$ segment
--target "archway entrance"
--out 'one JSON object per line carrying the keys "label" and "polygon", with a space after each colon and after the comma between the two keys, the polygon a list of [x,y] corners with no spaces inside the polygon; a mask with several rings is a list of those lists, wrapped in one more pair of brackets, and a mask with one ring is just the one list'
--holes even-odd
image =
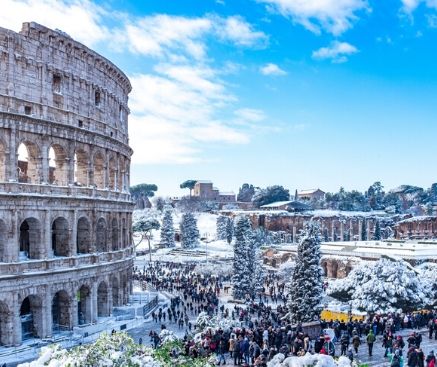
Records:
{"label": "archway entrance", "polygon": [[114,276],[111,280],[112,284],[112,291],[113,303],[113,307],[121,306],[120,305],[119,284],[119,283],[118,279]]}
{"label": "archway entrance", "polygon": [[71,329],[71,323],[70,319],[71,311],[71,301],[69,296],[67,292],[63,290],[56,292],[53,298],[52,303],[52,330],[55,332],[65,331]]}
{"label": "archway entrance", "polygon": [[106,283],[105,282],[101,282],[98,287],[97,301],[98,313],[98,317],[104,317],[109,316],[110,312],[109,313],[108,294],[108,288]]}
{"label": "archway entrance", "polygon": [[96,234],[96,248],[97,252],[106,252],[107,250],[107,245],[106,240],[107,230],[106,221],[102,218],[100,218],[97,223]]}
{"label": "archway entrance", "polygon": [[91,238],[90,223],[87,218],[83,217],[82,217],[78,220],[77,231],[77,252],[78,254],[85,253],[90,253],[91,249]]}
{"label": "archway entrance", "polygon": [[20,226],[20,235],[19,239],[20,249],[20,258],[39,259],[43,257],[44,253],[43,245],[41,239],[41,228],[40,223],[37,219],[33,218],[26,218]]}
{"label": "archway entrance", "polygon": [[91,310],[91,292],[89,287],[85,285],[83,285],[79,290],[77,295],[78,299],[78,317],[79,325],[82,325],[91,323],[92,319]]}
{"label": "archway entrance", "polygon": [[115,251],[119,249],[119,233],[118,222],[116,218],[113,218],[111,225],[112,229],[112,251]]}
{"label": "archway entrance", "polygon": [[42,337],[42,302],[39,296],[34,295],[30,295],[23,300],[21,304],[20,310],[20,314],[22,333],[22,340],[33,338]]}
{"label": "archway entrance", "polygon": [[67,220],[63,217],[59,217],[53,222],[52,227],[52,249],[55,256],[68,256],[70,251],[69,250],[69,228]]}

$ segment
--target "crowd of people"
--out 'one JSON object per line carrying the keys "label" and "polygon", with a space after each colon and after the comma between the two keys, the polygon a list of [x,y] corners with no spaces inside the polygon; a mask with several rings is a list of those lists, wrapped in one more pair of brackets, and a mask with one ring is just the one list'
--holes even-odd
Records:
{"label": "crowd of people", "polygon": [[[245,304],[226,305],[220,302],[219,296],[228,291],[230,276],[219,276],[196,273],[194,264],[164,263],[157,262],[142,270],[136,269],[134,277],[146,288],[168,293],[171,298],[167,308],[162,307],[152,313],[153,320],[158,324],[176,324],[179,330],[185,330],[184,345],[184,352],[192,357],[216,355],[218,365],[231,362],[235,365],[248,366],[265,366],[278,352],[286,356],[302,356],[309,352],[336,356],[345,355],[351,360],[357,357],[360,348],[365,347],[369,357],[373,357],[373,347],[375,343],[381,343],[387,363],[392,367],[435,367],[436,361],[433,351],[427,355],[421,350],[422,335],[419,331],[427,326],[429,339],[437,340],[437,312],[425,312],[401,314],[376,315],[371,318],[346,321],[333,320],[317,323],[317,333],[303,325],[290,325],[287,320],[288,309],[284,305],[286,294],[285,283],[275,272],[267,275],[263,292]],[[208,329],[202,333],[200,340],[195,340],[191,337],[197,330],[194,320],[202,311],[211,316],[220,315],[221,318],[231,320],[234,327],[226,329]],[[156,332],[151,332],[150,336],[154,346],[159,347],[159,338]],[[401,337],[407,331],[413,330],[408,337]]]}

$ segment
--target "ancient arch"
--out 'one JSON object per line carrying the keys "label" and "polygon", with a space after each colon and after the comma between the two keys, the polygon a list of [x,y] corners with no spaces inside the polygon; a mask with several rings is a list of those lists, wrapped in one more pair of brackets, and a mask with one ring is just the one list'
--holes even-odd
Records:
{"label": "ancient arch", "polygon": [[40,183],[41,179],[40,174],[41,174],[39,160],[40,156],[39,151],[36,144],[26,141],[20,144],[17,151],[18,157],[18,168],[17,166],[18,174],[18,181],[24,183],[31,183],[35,184]]}
{"label": "ancient arch", "polygon": [[66,219],[62,217],[58,217],[53,221],[52,226],[52,235],[51,239],[52,243],[52,248],[54,256],[69,256],[70,251],[69,244],[69,238],[70,236],[69,231],[69,227],[68,223]]}
{"label": "ancient arch", "polygon": [[103,281],[99,284],[97,292],[97,313],[98,317],[105,317],[110,315],[109,305],[108,298],[108,287],[105,281]]}
{"label": "ancient arch", "polygon": [[72,308],[71,299],[67,292],[65,290],[61,290],[56,292],[53,298],[52,303],[52,328],[53,332],[60,331],[70,330],[72,326],[71,317],[71,312]]}
{"label": "ancient arch", "polygon": [[112,231],[111,239],[112,245],[112,251],[117,251],[119,248],[119,233],[118,222],[116,218],[113,218],[111,223]]}
{"label": "ancient arch", "polygon": [[8,345],[12,343],[10,338],[11,332],[12,315],[9,311],[8,305],[4,302],[0,301],[0,346]]}
{"label": "ancient arch", "polygon": [[6,225],[3,220],[0,219],[0,262],[5,262],[6,260],[5,256],[6,254],[6,231],[7,233]]}
{"label": "ancient arch", "polygon": [[80,326],[86,324],[91,323],[92,319],[92,305],[91,292],[90,288],[86,285],[82,285],[79,290],[77,294],[78,298],[78,321]]}
{"label": "ancient arch", "polygon": [[321,265],[322,265],[323,273],[326,278],[328,275],[328,268],[327,261],[323,261]]}
{"label": "ancient arch", "polygon": [[2,140],[0,140],[0,182],[2,182],[6,181],[6,147]]}
{"label": "ancient arch", "polygon": [[96,248],[97,252],[106,252],[107,250],[107,236],[106,238],[107,232],[107,227],[106,222],[104,218],[100,218],[97,223],[96,230]]}
{"label": "ancient arch", "polygon": [[36,295],[30,295],[22,301],[20,309],[20,313],[22,336],[22,340],[36,337],[43,338],[42,332],[43,312],[42,301],[40,297]]}
{"label": "ancient arch", "polygon": [[49,183],[54,185],[63,186],[68,186],[68,172],[69,168],[67,156],[64,149],[61,145],[57,144],[52,144],[49,149]]}
{"label": "ancient arch", "polygon": [[331,278],[335,278],[335,280],[338,276],[338,262],[334,260],[331,263]]}
{"label": "ancient arch", "polygon": [[103,156],[101,152],[97,152],[94,157],[94,184],[97,188],[102,189],[104,189],[105,183],[105,178],[104,180],[105,172],[105,164]]}
{"label": "ancient arch", "polygon": [[41,225],[38,219],[34,218],[26,218],[21,224],[19,229],[20,231],[19,241],[20,251],[22,255],[30,259],[39,259],[43,258],[45,253],[43,241],[41,239]]}
{"label": "ancient arch", "polygon": [[114,307],[120,306],[121,305],[120,301],[119,286],[119,282],[117,277],[116,276],[112,276],[111,278],[112,288],[113,306]]}
{"label": "ancient arch", "polygon": [[91,228],[89,220],[85,217],[81,217],[78,221],[77,226],[77,234],[76,238],[77,242],[77,252],[78,254],[85,253],[90,253],[91,251]]}
{"label": "ancient arch", "polygon": [[83,149],[79,149],[75,151],[74,160],[74,181],[76,185],[81,186],[89,186],[88,162],[88,155]]}

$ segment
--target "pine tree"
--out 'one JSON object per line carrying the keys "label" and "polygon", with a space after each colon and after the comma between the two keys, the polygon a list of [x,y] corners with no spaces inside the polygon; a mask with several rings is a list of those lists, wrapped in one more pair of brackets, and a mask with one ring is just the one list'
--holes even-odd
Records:
{"label": "pine tree", "polygon": [[197,226],[197,222],[193,214],[188,212],[183,214],[182,219],[180,224],[181,240],[181,244],[182,248],[194,248],[198,246],[199,239],[200,235]]}
{"label": "pine tree", "polygon": [[289,317],[291,322],[307,322],[312,321],[319,317],[322,307],[321,305],[323,293],[323,281],[322,277],[323,271],[320,265],[321,257],[320,247],[321,241],[319,227],[315,222],[309,222],[305,227],[302,239],[298,245],[296,263],[289,286],[289,298],[287,304],[289,311]]}
{"label": "pine tree", "polygon": [[175,232],[174,228],[172,212],[170,209],[166,209],[163,217],[161,231],[161,244],[168,248],[175,247]]}
{"label": "pine tree", "polygon": [[265,273],[264,269],[262,265],[262,258],[259,251],[260,250],[256,250],[254,258],[255,262],[254,267],[253,265],[254,271],[254,275],[252,281],[253,296],[257,297],[256,296],[262,293],[263,289],[264,289]]}
{"label": "pine tree", "polygon": [[231,244],[233,238],[234,232],[234,224],[233,219],[229,217],[226,226],[226,239],[229,245],[230,244]]}
{"label": "pine tree", "polygon": [[251,229],[250,222],[247,217],[241,217],[236,221],[234,250],[233,271],[233,276],[232,280],[233,286],[233,297],[236,299],[244,299],[251,294],[251,285],[252,283],[251,278],[253,274],[250,271],[251,266],[248,256],[249,241]]}
{"label": "pine tree", "polygon": [[228,217],[221,215],[217,217],[216,223],[216,227],[217,239],[220,240],[227,240],[227,233]]}
{"label": "pine tree", "polygon": [[374,236],[373,239],[376,240],[381,240],[381,231],[380,224],[379,220],[376,220]]}

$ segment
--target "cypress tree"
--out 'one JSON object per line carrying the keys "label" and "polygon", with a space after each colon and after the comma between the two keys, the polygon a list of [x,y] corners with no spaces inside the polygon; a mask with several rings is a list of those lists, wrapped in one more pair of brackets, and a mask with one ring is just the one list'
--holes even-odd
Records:
{"label": "cypress tree", "polygon": [[376,220],[375,226],[374,237],[373,239],[376,240],[381,240],[381,231],[380,224],[379,220]]}
{"label": "cypress tree", "polygon": [[248,258],[248,254],[251,228],[249,219],[246,217],[241,217],[236,221],[234,250],[233,271],[233,275],[232,279],[233,287],[233,297],[236,299],[244,299],[252,294],[251,287],[251,276],[252,278],[250,259]]}
{"label": "cypress tree", "polygon": [[182,219],[180,224],[181,240],[181,244],[182,248],[194,248],[198,246],[199,240],[200,235],[197,226],[197,221],[192,213],[188,212],[183,214]]}
{"label": "cypress tree", "polygon": [[291,322],[307,322],[312,321],[319,317],[322,306],[321,306],[323,294],[323,271],[320,265],[321,256],[320,247],[321,241],[319,227],[315,222],[309,222],[305,227],[300,243],[298,245],[296,263],[289,286],[289,298],[287,304],[289,311],[289,317]]}
{"label": "cypress tree", "polygon": [[175,247],[175,232],[174,228],[172,212],[170,209],[166,209],[164,213],[161,229],[161,244],[168,248]]}
{"label": "cypress tree", "polygon": [[227,231],[228,217],[221,215],[217,217],[216,223],[216,227],[217,239],[220,240],[227,240]]}

